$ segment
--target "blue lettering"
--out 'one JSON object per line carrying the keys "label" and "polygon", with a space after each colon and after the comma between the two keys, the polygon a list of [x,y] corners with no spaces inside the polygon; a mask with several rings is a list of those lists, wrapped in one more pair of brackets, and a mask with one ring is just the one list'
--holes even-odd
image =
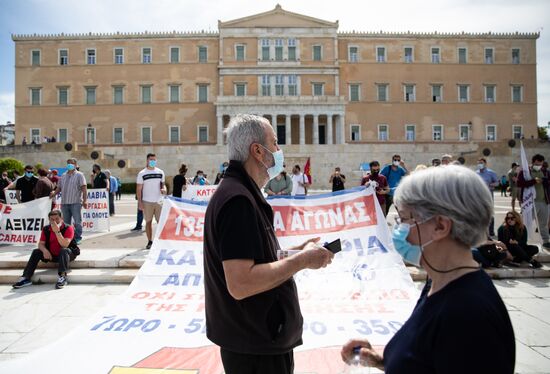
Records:
{"label": "blue lettering", "polygon": [[387,253],[388,251],[376,236],[370,236],[368,240],[368,255],[371,255],[377,253],[375,252]]}
{"label": "blue lettering", "polygon": [[178,261],[177,265],[182,265],[185,263],[189,264],[190,265],[196,265],[196,262],[193,251],[189,250],[181,257],[182,258]]}
{"label": "blue lettering", "polygon": [[178,273],[173,273],[168,276],[168,277],[163,283],[162,285],[164,286],[169,285],[179,285],[179,277]]}
{"label": "blue lettering", "polygon": [[172,256],[178,251],[176,250],[172,250],[168,253],[166,249],[162,249],[160,252],[156,262],[156,265],[161,265],[164,260],[169,265],[173,265],[175,264],[174,260]]}

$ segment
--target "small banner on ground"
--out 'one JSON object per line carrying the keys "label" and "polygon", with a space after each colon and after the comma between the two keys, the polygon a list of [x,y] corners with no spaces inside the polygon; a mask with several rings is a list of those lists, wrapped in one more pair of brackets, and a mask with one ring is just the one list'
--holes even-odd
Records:
{"label": "small banner on ground", "polygon": [[[88,205],[86,209],[82,208],[82,226],[83,232],[99,232],[110,231],[109,207],[108,192],[104,189],[87,189],[87,203]],[[61,192],[57,196],[56,194],[54,209],[61,209]]]}
{"label": "small banner on ground", "polygon": [[[127,290],[118,300],[60,340],[19,360],[0,362],[0,373],[31,373],[39,367],[41,373],[103,373],[108,374],[155,373],[165,370],[176,373],[194,373],[223,374],[223,369],[218,348],[206,338],[205,330],[202,244],[206,203],[167,198],[164,202],[153,245],[148,258]],[[295,275],[304,320],[303,333],[304,344],[295,350],[295,373],[340,374],[346,369],[339,352],[343,343],[353,337],[368,338],[376,349],[381,350],[409,317],[418,295],[410,276],[400,257],[393,248],[386,221],[372,189],[361,188],[332,194],[313,196],[304,199],[280,198],[270,200],[275,212],[275,230],[283,248],[301,243],[311,237],[320,236],[323,242],[341,238],[343,249],[326,269],[304,270]],[[51,357],[57,357],[64,351],[62,365]]]}
{"label": "small banner on ground", "polygon": [[48,215],[51,205],[51,200],[47,197],[24,203],[11,205],[0,203],[0,244],[17,245],[22,245],[37,244],[40,238],[41,230],[44,225],[48,223]]}

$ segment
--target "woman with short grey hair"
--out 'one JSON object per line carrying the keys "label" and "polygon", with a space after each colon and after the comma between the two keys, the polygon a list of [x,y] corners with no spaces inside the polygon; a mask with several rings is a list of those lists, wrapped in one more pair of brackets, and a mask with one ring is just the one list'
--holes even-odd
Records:
{"label": "woman with short grey hair", "polygon": [[398,214],[392,234],[395,250],[408,262],[426,269],[428,279],[414,310],[409,318],[386,346],[382,355],[374,350],[367,339],[353,339],[344,345],[341,353],[343,360],[347,362],[355,355],[359,354],[363,364],[378,367],[387,374],[398,373],[513,373],[515,362],[515,344],[514,333],[506,307],[489,277],[472,258],[471,247],[477,245],[486,239],[486,230],[493,212],[491,195],[486,185],[474,172],[462,166],[449,165],[444,167],[431,168],[417,172],[402,180],[394,195],[394,201]]}

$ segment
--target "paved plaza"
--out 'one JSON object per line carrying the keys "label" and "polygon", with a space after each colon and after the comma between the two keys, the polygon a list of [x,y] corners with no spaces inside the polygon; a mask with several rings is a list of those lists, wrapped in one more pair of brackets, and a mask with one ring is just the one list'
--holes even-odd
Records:
{"label": "paved plaza", "polygon": [[[135,224],[136,203],[132,196],[128,195],[117,201],[117,215],[111,221],[111,233],[87,235],[81,245],[83,254],[78,266],[69,277],[69,285],[63,290],[54,290],[55,269],[38,270],[45,273],[40,279],[45,283],[13,291],[9,280],[19,276],[29,253],[7,247],[0,247],[0,327],[0,360],[22,357],[58,339],[110,303],[116,302],[118,296],[123,293],[145,259],[147,252],[143,248],[146,243],[145,233],[129,232]],[[517,352],[516,373],[550,373],[550,321],[547,316],[550,311],[550,294],[549,261],[545,261],[544,268],[537,272],[527,268],[514,270],[517,277],[509,279],[495,279],[495,284],[509,311],[515,331]],[[499,225],[510,206],[510,199],[495,193],[495,227]],[[393,222],[394,210],[388,218],[388,222]],[[467,359],[468,347],[464,347],[464,359]],[[550,259],[546,252],[542,259]],[[422,279],[421,273],[413,279]],[[422,286],[422,282],[416,282],[418,288]]]}

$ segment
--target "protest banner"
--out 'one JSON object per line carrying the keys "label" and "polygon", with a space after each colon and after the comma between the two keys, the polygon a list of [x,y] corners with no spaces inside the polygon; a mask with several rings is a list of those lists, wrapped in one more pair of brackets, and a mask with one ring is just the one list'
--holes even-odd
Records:
{"label": "protest banner", "polygon": [[[202,244],[206,203],[167,198],[164,202],[160,220],[148,258],[127,290],[120,298],[64,338],[19,360],[0,362],[0,373],[32,372],[38,366],[41,373],[56,373],[60,371],[59,361],[50,359],[70,349],[63,357],[62,372],[122,374],[136,372],[157,372],[163,370],[186,373],[223,374],[219,349],[206,338],[205,330]],[[304,270],[295,275],[304,320],[303,331],[304,344],[295,350],[295,373],[332,374],[344,372],[344,364],[339,356],[342,344],[352,337],[367,338],[380,351],[410,315],[418,293],[400,257],[394,250],[386,222],[372,188],[362,188],[335,194],[313,196],[304,199],[278,198],[270,200],[275,213],[275,230],[283,249],[319,235],[324,243],[340,237],[342,249],[327,268],[319,270]]]}
{"label": "protest banner", "polygon": [[42,227],[48,223],[48,214],[50,210],[51,200],[47,197],[45,197],[28,202],[14,205],[0,203],[0,244],[21,245],[37,244],[40,237]]}
{"label": "protest banner", "polygon": [[19,204],[19,203],[16,197],[17,191],[18,190],[7,190],[5,191],[6,203],[9,204]]}
{"label": "protest banner", "polygon": [[182,198],[193,201],[208,201],[217,189],[218,185],[187,185],[185,190],[182,194]]}
{"label": "protest banner", "polygon": [[[87,203],[88,205],[86,209],[82,208],[82,226],[83,232],[99,232],[110,231],[110,223],[108,194],[105,189],[87,189]],[[55,200],[54,209],[58,209],[61,210],[61,193],[56,195]]]}

